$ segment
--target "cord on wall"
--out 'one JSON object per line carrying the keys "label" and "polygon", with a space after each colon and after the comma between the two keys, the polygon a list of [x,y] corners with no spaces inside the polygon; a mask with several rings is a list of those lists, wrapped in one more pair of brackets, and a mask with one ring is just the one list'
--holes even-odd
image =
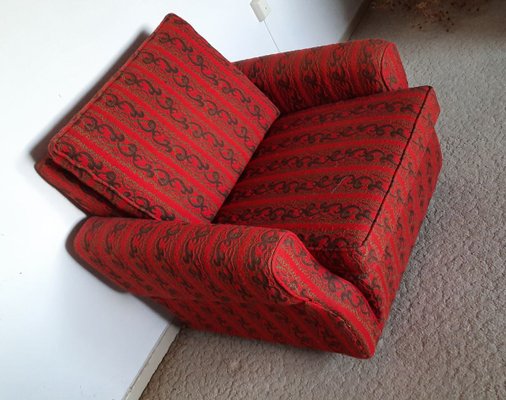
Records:
{"label": "cord on wall", "polygon": [[263,22],[267,30],[269,35],[275,46],[279,54],[280,50],[272,34],[266,21],[267,16],[271,13],[271,8],[267,1],[268,0],[251,0],[250,5],[256,16],[259,22]]}
{"label": "cord on wall", "polygon": [[269,35],[275,46],[279,54],[281,51],[278,46],[272,34],[266,21],[264,20],[263,22],[267,30]]}

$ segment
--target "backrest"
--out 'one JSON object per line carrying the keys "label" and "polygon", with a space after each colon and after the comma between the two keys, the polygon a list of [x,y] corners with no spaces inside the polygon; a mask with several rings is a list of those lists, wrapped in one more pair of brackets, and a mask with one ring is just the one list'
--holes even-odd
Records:
{"label": "backrest", "polygon": [[81,182],[111,202],[115,208],[127,215],[157,219],[195,222],[212,220],[219,209],[266,132],[280,113],[270,100],[234,66],[215,50],[186,22],[174,14],[170,14],[121,68],[92,99],[50,142],[49,155],[56,164],[75,175]]}

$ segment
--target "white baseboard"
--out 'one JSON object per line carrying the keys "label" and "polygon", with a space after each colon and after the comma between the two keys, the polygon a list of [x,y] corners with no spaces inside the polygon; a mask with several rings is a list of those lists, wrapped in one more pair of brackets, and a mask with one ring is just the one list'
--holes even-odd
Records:
{"label": "white baseboard", "polygon": [[160,337],[134,381],[123,398],[123,400],[138,400],[141,396],[148,383],[164,357],[179,331],[179,327],[177,326],[171,321]]}

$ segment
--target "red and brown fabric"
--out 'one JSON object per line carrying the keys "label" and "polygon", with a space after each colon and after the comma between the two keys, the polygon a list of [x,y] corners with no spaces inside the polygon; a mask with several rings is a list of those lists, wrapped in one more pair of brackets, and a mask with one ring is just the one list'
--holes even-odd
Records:
{"label": "red and brown fabric", "polygon": [[147,297],[167,307],[191,327],[293,345],[343,353],[362,358],[371,357],[380,333],[380,327],[364,296],[349,282],[333,274],[318,264],[292,232],[274,229],[227,225],[191,224],[120,218],[97,218],[89,218],[74,238],[74,247],[81,259],[118,286],[139,296]]}
{"label": "red and brown fabric", "polygon": [[397,48],[393,43],[378,39],[368,39],[324,46],[264,56],[234,63],[272,100],[283,113],[288,113],[302,109],[382,92],[408,88],[406,76]]}
{"label": "red and brown fabric", "polygon": [[433,127],[440,111],[433,91],[429,86],[378,94],[300,111],[279,118],[263,141],[214,222],[268,227],[286,229],[296,233],[319,262],[336,274],[354,283],[365,295],[381,321],[385,320],[432,193],[441,164],[438,144]]}
{"label": "red and brown fabric", "polygon": [[441,154],[434,128],[440,108],[430,87],[409,88],[396,46],[382,40],[365,40],[255,58],[230,64],[181,18],[170,14],[124,65],[50,143],[48,156],[36,163],[39,173],[84,211],[93,216],[79,228],[73,246],[82,261],[122,289],[160,303],[193,328],[348,354],[361,359],[373,354],[433,192],[441,165]]}
{"label": "red and brown fabric", "polygon": [[116,208],[129,215],[164,220],[178,220],[194,222],[211,221],[227,196],[253,153],[279,112],[270,100],[233,65],[226,60],[184,21],[171,13],[126,63],[82,110],[50,141],[49,152],[52,161],[73,174],[86,185],[105,198]]}
{"label": "red and brown fabric", "polygon": [[114,207],[107,199],[96,192],[86,185],[73,174],[54,163],[47,155],[38,161],[35,167],[38,173],[49,183],[56,188],[86,214],[98,216],[125,216],[125,214]]}

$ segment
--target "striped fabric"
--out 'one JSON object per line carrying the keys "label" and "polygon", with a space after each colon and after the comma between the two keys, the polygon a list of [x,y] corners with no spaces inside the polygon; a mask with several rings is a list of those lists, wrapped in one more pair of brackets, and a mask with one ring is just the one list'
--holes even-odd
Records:
{"label": "striped fabric", "polygon": [[379,39],[367,39],[269,55],[241,61],[235,63],[278,107],[284,114],[302,109],[382,92],[408,88],[408,83],[400,57],[395,44]]}
{"label": "striped fabric", "polygon": [[260,146],[216,218],[214,222],[286,229],[296,233],[319,262],[338,275],[353,282],[365,294],[381,322],[385,320],[422,220],[440,168],[439,147],[433,128],[439,109],[434,93],[428,86],[394,92],[384,93],[296,112],[278,119]]}
{"label": "striped fabric", "polygon": [[49,183],[56,188],[86,214],[98,216],[123,216],[125,213],[115,208],[107,199],[96,192],[86,185],[73,174],[54,163],[47,155],[37,162],[36,167],[37,172]]}
{"label": "striped fabric", "polygon": [[102,275],[121,288],[140,296],[150,298],[168,308],[191,327],[201,329],[328,351],[338,352],[361,358],[372,357],[380,332],[380,327],[364,296],[350,283],[332,274],[316,262],[294,234],[281,230],[238,226],[202,224],[190,224],[119,218],[89,218],[79,231],[74,241],[74,247],[80,257]]}
{"label": "striped fabric", "polygon": [[49,147],[50,158],[58,165],[74,174],[80,181],[105,198],[117,209],[128,215],[164,220],[179,220],[193,222],[211,221],[227,196],[267,130],[278,115],[278,109],[240,71],[221,56],[183,20],[171,13],[127,62],[97,94],[52,140]]}
{"label": "striped fabric", "polygon": [[372,357],[433,192],[441,165],[441,154],[434,128],[440,108],[430,87],[409,88],[396,46],[381,40],[365,40],[266,56],[230,64],[178,16],[169,15],[126,63],[50,143],[48,156],[37,163],[39,173],[88,214],[95,215],[79,227],[73,246],[81,261],[124,290],[160,303],[193,328],[347,354],[359,358]]}

